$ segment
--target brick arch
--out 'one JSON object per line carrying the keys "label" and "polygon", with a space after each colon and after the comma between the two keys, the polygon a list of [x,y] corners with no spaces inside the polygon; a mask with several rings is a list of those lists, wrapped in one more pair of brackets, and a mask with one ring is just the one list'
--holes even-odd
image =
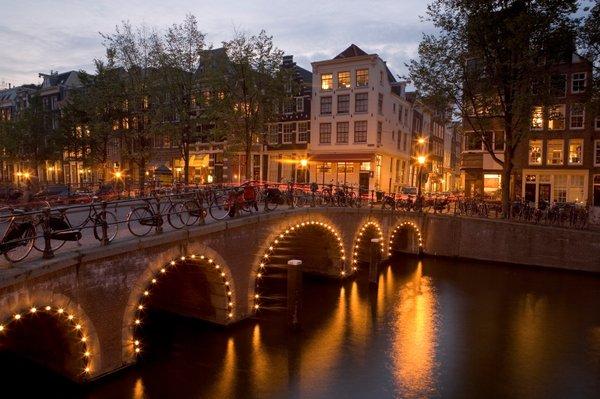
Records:
{"label": "brick arch", "polygon": [[[343,279],[348,273],[345,266],[346,260],[346,253],[340,232],[336,229],[334,224],[323,220],[313,220],[299,221],[295,223],[289,224],[277,229],[266,241],[254,266],[249,286],[249,294],[252,299],[249,303],[253,305],[249,312],[256,312],[260,307],[260,283],[269,270],[269,261],[278,255],[278,247],[282,244],[282,240],[288,239],[295,234],[311,227],[319,229],[326,233],[334,243],[337,252],[336,256],[330,259],[334,264],[337,262],[337,270],[336,275]],[[302,257],[299,253],[297,257]]]}
{"label": "brick arch", "polygon": [[402,231],[409,230],[415,233],[417,248],[417,254],[423,254],[424,242],[421,230],[420,229],[415,222],[409,221],[404,221],[399,224],[395,227],[390,235],[388,246],[388,256],[391,256],[394,249],[395,244],[398,234]]}
{"label": "brick arch", "polygon": [[200,251],[188,250],[189,255],[183,255],[175,257],[167,261],[159,260],[148,266],[138,278],[131,291],[123,319],[122,331],[123,343],[123,359],[128,360],[133,359],[137,354],[141,353],[143,345],[137,331],[142,324],[146,305],[153,291],[160,283],[161,279],[172,273],[176,273],[178,266],[189,266],[198,267],[209,282],[210,296],[210,301],[215,312],[214,316],[206,320],[220,324],[227,324],[235,320],[234,310],[236,297],[234,283],[230,269],[215,252],[207,247]]}
{"label": "brick arch", "polygon": [[358,260],[359,250],[364,248],[365,240],[362,238],[368,228],[374,228],[377,236],[380,240],[380,246],[379,244],[381,255],[383,256],[385,247],[383,231],[379,222],[374,220],[370,220],[365,222],[360,226],[355,235],[352,246],[352,272],[356,272],[358,269]]}
{"label": "brick arch", "polygon": [[100,344],[96,330],[92,322],[80,305],[74,302],[68,297],[64,295],[45,291],[39,291],[34,293],[28,292],[17,293],[12,303],[2,304],[0,315],[0,341],[10,333],[11,329],[18,323],[26,323],[33,318],[42,315],[46,315],[58,322],[58,326],[66,332],[68,336],[76,342],[79,358],[73,359],[73,363],[78,363],[78,370],[72,370],[70,374],[66,376],[76,381],[86,381],[96,377],[101,369],[101,351]]}

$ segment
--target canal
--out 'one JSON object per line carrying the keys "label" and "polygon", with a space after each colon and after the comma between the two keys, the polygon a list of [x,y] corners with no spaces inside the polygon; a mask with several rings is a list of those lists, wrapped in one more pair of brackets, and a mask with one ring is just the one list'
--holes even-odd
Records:
{"label": "canal", "polygon": [[600,394],[600,278],[591,275],[453,260],[404,257],[380,269],[378,288],[369,288],[366,273],[344,283],[305,277],[301,330],[294,332],[286,328],[286,315],[282,310],[272,309],[263,312],[256,318],[225,328],[162,314],[153,314],[144,330],[147,351],[138,365],[84,388],[57,381],[43,372],[16,361],[1,371],[23,392],[46,397],[125,398],[469,398],[597,398]]}

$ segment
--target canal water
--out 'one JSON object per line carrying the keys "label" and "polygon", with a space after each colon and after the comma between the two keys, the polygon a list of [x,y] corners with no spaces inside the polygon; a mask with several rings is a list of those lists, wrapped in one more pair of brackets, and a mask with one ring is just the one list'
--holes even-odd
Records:
{"label": "canal water", "polygon": [[226,329],[162,314],[153,315],[144,332],[147,352],[139,364],[83,390],[69,385],[53,383],[42,375],[45,397],[132,398],[594,398],[600,397],[600,278],[589,275],[509,266],[427,258],[420,260],[406,257],[382,268],[377,288],[369,288],[366,274],[345,282],[305,278],[301,331],[286,329],[286,316],[283,311],[267,311],[257,317]]}

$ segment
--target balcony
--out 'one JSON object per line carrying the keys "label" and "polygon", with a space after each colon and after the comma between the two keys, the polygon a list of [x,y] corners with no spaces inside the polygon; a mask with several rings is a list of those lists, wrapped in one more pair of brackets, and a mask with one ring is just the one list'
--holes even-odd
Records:
{"label": "balcony", "polygon": [[469,169],[483,169],[483,153],[461,153],[460,170]]}

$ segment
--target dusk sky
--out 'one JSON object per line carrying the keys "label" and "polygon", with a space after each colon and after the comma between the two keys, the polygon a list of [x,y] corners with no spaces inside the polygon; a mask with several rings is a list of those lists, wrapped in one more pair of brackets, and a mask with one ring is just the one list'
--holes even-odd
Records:
{"label": "dusk sky", "polygon": [[419,16],[424,15],[426,4],[424,0],[339,1],[229,0],[216,1],[196,0],[99,0],[95,1],[73,0],[0,0],[0,43],[0,88],[8,84],[39,83],[38,73],[53,70],[61,72],[81,69],[92,71],[92,60],[105,56],[99,32],[110,33],[124,19],[135,25],[143,24],[159,29],[176,22],[181,22],[187,13],[193,14],[198,18],[200,28],[207,36],[207,41],[215,46],[230,38],[235,29],[257,34],[262,29],[273,35],[276,45],[288,54],[292,54],[301,66],[310,69],[310,62],[330,58],[354,43],[369,53],[378,53],[388,64],[395,74],[405,74],[404,63],[415,54],[422,32],[432,28],[419,20]]}

